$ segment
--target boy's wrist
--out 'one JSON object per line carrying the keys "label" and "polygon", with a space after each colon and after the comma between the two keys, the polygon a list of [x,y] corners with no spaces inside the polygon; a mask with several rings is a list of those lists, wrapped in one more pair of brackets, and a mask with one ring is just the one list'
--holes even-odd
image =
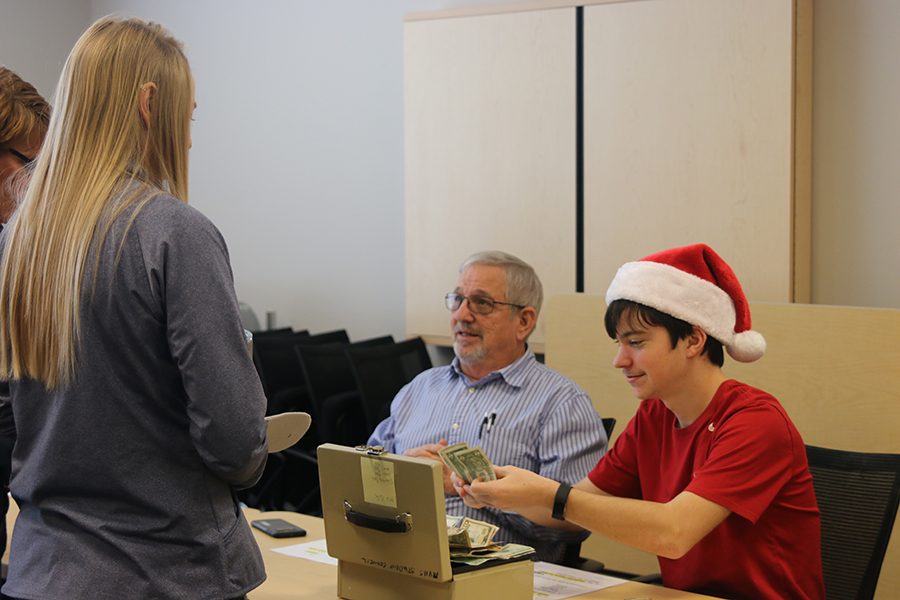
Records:
{"label": "boy's wrist", "polygon": [[565,510],[569,495],[572,489],[571,485],[564,483],[560,483],[555,494],[553,502],[551,514],[552,518],[565,521]]}

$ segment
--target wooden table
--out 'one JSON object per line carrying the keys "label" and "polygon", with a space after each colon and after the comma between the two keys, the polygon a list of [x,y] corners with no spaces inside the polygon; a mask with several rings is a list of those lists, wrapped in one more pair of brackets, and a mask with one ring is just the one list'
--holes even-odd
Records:
{"label": "wooden table", "polygon": [[[290,512],[275,511],[263,513],[255,509],[247,508],[244,512],[248,521],[260,518],[281,518],[307,529],[307,536],[295,538],[273,538],[255,529],[251,530],[262,552],[267,572],[267,580],[249,594],[250,600],[319,600],[337,597],[337,570],[335,566],[276,553],[272,549],[325,538],[324,523],[321,518]],[[579,596],[580,600],[696,600],[707,599],[711,597],[635,582],[630,582]],[[18,508],[12,500],[7,519],[8,532],[12,532]],[[4,553],[4,565],[7,557]]]}
{"label": "wooden table", "polygon": [[[249,594],[250,600],[287,600],[335,598],[337,593],[337,570],[335,566],[287,556],[271,551],[272,549],[324,538],[324,525],[321,518],[289,512],[271,512],[261,513],[254,509],[244,509],[248,520],[263,518],[281,518],[304,528],[308,531],[307,537],[275,539],[253,528],[254,535],[262,551],[268,575],[267,582]],[[711,597],[635,582],[630,582],[576,597],[585,600],[693,600],[707,599]]]}

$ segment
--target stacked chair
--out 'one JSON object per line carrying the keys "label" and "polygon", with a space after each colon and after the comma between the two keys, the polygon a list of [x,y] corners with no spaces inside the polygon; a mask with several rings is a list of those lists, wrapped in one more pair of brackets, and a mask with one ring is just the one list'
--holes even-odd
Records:
{"label": "stacked chair", "polygon": [[303,411],[312,414],[313,426],[296,446],[270,456],[265,473],[258,484],[240,494],[242,500],[250,506],[264,510],[291,510],[315,515],[321,512],[318,484],[317,446],[326,441],[350,446],[365,443],[377,424],[389,414],[390,403],[397,391],[420,372],[432,366],[423,340],[417,338],[396,343],[391,335],[351,343],[345,329],[316,334],[284,329],[254,332],[253,357],[268,401],[267,415],[290,411]]}
{"label": "stacked chair", "polygon": [[[253,332],[253,359],[260,377],[267,400],[267,415],[271,415],[294,411],[313,413],[307,386],[295,352],[297,343],[322,344],[350,341],[346,330],[338,330],[312,335],[307,331],[293,331],[290,327],[272,330]],[[241,493],[241,498],[247,505],[266,510],[293,510],[315,514],[320,510],[317,464],[315,458],[315,449],[320,442],[315,423],[299,443],[288,451],[271,455],[261,480],[253,487]]]}
{"label": "stacked chair", "polygon": [[367,440],[369,431],[365,420],[360,396],[353,374],[347,351],[349,347],[360,348],[394,344],[394,338],[389,335],[353,343],[308,344],[302,343],[296,345],[295,350],[306,381],[314,418],[321,442],[330,442],[345,445],[360,445]]}
{"label": "stacked chair", "polygon": [[363,406],[368,431],[372,432],[378,424],[389,415],[391,402],[399,390],[417,375],[432,366],[424,341],[418,337],[396,343],[384,345],[348,347],[347,353]]}

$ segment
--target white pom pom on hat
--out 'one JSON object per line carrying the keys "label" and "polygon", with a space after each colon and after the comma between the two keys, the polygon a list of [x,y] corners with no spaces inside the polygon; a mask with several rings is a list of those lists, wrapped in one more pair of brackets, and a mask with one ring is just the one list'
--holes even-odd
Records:
{"label": "white pom pom on hat", "polygon": [[763,356],[767,344],[761,334],[752,330],[749,306],[736,275],[724,260],[705,244],[694,244],[653,254],[638,261],[627,263],[620,267],[606,293],[606,303],[622,299],[645,305],[704,329],[706,333],[721,342],[731,357],[740,362],[752,362]]}

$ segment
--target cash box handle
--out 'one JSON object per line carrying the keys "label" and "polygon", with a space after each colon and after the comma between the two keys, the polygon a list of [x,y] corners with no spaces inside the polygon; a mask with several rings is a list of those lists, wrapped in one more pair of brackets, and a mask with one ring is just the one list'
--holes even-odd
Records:
{"label": "cash box handle", "polygon": [[357,526],[376,530],[387,533],[406,533],[411,529],[412,521],[412,516],[408,513],[402,513],[392,517],[378,517],[370,515],[354,510],[350,504],[345,499],[344,504],[345,517],[347,521]]}

